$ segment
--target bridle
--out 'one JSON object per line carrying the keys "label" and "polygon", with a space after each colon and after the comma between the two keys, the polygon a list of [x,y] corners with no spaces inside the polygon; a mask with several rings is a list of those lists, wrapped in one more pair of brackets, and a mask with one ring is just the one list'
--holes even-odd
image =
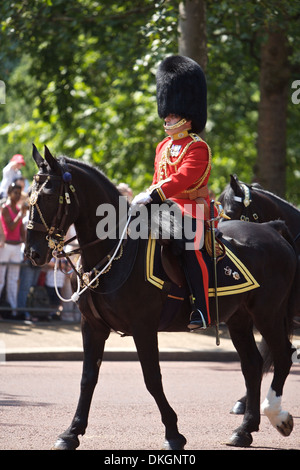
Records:
{"label": "bridle", "polygon": [[[93,241],[73,250],[65,252],[63,247],[77,238],[77,235],[66,241],[65,240],[66,233],[64,228],[71,204],[70,192],[72,193],[79,208],[79,203],[75,189],[71,183],[72,177],[65,165],[61,164],[62,175],[38,174],[34,176],[34,185],[29,199],[30,209],[29,221],[26,229],[38,231],[45,233],[48,243],[48,247],[52,250],[52,254],[56,260],[55,267],[55,273],[57,269],[57,261],[62,258],[66,258],[79,279],[77,292],[74,293],[70,299],[62,299],[57,289],[58,296],[64,301],[78,301],[79,295],[87,289],[95,289],[99,283],[99,276],[109,271],[111,267],[112,262],[121,258],[123,253],[123,249],[127,241],[127,231],[131,218],[130,214],[128,218],[121,236],[115,247],[88,273],[81,272],[81,267],[74,265],[70,257],[75,254],[82,253],[83,249],[97,244],[103,240],[99,237]],[[60,186],[58,198],[58,209],[51,222],[50,228],[43,215],[38,202],[39,196],[49,180],[60,180]],[[34,220],[35,208],[40,216],[41,223]],[[82,287],[81,293],[79,288]]]}
{"label": "bridle", "polygon": [[[52,250],[59,252],[63,251],[65,234],[64,229],[66,219],[69,213],[69,206],[71,205],[70,190],[74,195],[76,203],[79,204],[74,186],[67,180],[71,178],[70,172],[64,172],[62,176],[46,174],[38,174],[34,176],[34,183],[29,200],[30,207],[29,210],[29,221],[27,227],[28,230],[40,231],[46,233],[46,238],[48,242],[48,247]],[[39,196],[42,191],[50,179],[55,180],[60,180],[60,186],[58,200],[58,209],[53,218],[49,227],[43,215],[38,202]],[[34,216],[35,208],[40,216],[41,223],[35,221]]]}
{"label": "bridle", "polygon": [[[243,203],[244,208],[240,217],[240,220],[248,222],[251,221],[251,216],[254,222],[258,222],[259,217],[257,213],[252,211],[250,211],[250,206],[253,201],[252,202],[251,195],[250,187],[243,183],[239,183],[239,188],[243,191],[244,195],[244,197],[234,196],[234,200],[237,202]],[[300,236],[300,231],[294,239],[294,243],[295,243],[299,240]]]}
{"label": "bridle", "polygon": [[244,195],[244,197],[234,196],[234,200],[243,204],[242,215],[241,213],[240,220],[248,222],[249,222],[252,218],[254,222],[258,222],[259,217],[257,213],[250,210],[250,206],[252,202],[250,188],[245,184],[240,182],[239,186],[242,191]]}

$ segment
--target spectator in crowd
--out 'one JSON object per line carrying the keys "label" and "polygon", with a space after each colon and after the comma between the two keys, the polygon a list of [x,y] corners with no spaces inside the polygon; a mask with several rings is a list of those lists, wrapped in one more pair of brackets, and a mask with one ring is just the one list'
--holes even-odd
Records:
{"label": "spectator in crowd", "polygon": [[[26,309],[28,297],[29,292],[31,287],[36,287],[38,283],[39,276],[41,271],[41,267],[33,265],[30,260],[25,258],[24,253],[25,245],[23,242],[21,249],[21,255],[22,263],[20,271],[19,282],[19,287],[18,291],[17,304],[19,309],[23,308],[24,310],[19,310],[19,315],[20,319],[29,320],[33,319],[30,313]],[[21,201],[24,200],[25,204],[28,197],[27,193],[24,192],[25,183],[24,178],[15,179],[15,183],[21,186],[22,190]],[[23,218],[23,225],[26,232],[28,222],[29,210],[27,210]]]}
{"label": "spectator in crowd", "polygon": [[18,205],[21,197],[21,187],[13,183],[9,187],[7,192],[8,198],[6,203],[3,207],[1,213],[1,221],[5,238],[4,246],[0,247],[0,297],[5,284],[5,277],[7,272],[6,285],[6,299],[12,309],[12,317],[17,318],[17,314],[16,310],[17,306],[17,301],[18,283],[21,258],[21,245],[25,238],[25,232],[22,220],[27,210],[25,203],[23,206]]}
{"label": "spectator in crowd", "polygon": [[17,154],[12,157],[10,161],[2,170],[3,174],[3,178],[0,185],[0,199],[6,198],[7,194],[8,188],[13,182],[17,178],[22,178],[21,167],[25,166],[25,161],[23,155]]}
{"label": "spectator in crowd", "polygon": [[31,287],[36,287],[38,283],[39,276],[41,271],[41,267],[36,266],[32,265],[31,261],[25,258],[24,259],[23,250],[21,255],[23,259],[20,271],[19,278],[19,287],[17,299],[17,303],[18,309],[22,308],[25,310],[19,310],[18,317],[25,320],[33,320],[32,315],[26,310],[28,295]]}
{"label": "spectator in crowd", "polygon": [[[50,307],[53,308],[53,312],[49,314],[48,319],[60,319],[60,313],[62,309],[62,303],[56,292],[55,285],[55,275],[56,277],[56,285],[58,289],[59,294],[62,295],[62,289],[64,285],[65,278],[65,274],[61,270],[61,269],[57,269],[56,275],[54,272],[55,258],[52,258],[50,262],[48,263],[47,268],[45,281],[45,285],[48,295],[50,303]],[[62,259],[62,269],[66,267],[66,263]]]}
{"label": "spectator in crowd", "polygon": [[21,186],[22,189],[20,203],[21,205],[23,202],[28,200],[28,183],[22,175],[21,177],[14,178],[13,183],[14,183],[19,186]]}
{"label": "spectator in crowd", "polygon": [[[1,218],[0,221],[0,248],[4,246],[5,242],[5,237],[4,233]],[[0,209],[0,214],[1,212],[1,207]]]}
{"label": "spectator in crowd", "polygon": [[133,198],[133,192],[129,185],[126,183],[121,182],[117,187],[117,188],[121,194],[122,195],[126,197],[127,197],[128,201],[131,202]]}

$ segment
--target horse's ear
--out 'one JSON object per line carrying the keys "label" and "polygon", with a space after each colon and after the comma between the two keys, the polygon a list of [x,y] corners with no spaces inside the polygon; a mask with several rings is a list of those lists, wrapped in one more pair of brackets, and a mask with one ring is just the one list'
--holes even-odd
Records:
{"label": "horse's ear", "polygon": [[56,170],[58,169],[58,163],[56,159],[51,153],[47,146],[45,144],[44,149],[44,153],[45,159],[49,165],[51,169]]}
{"label": "horse's ear", "polygon": [[230,185],[235,194],[238,195],[240,192],[241,194],[241,189],[239,183],[238,177],[235,175],[230,175]]}
{"label": "horse's ear", "polygon": [[33,146],[32,154],[33,158],[35,161],[38,167],[40,167],[40,166],[44,161],[43,157],[41,156],[36,147],[35,144],[32,144]]}

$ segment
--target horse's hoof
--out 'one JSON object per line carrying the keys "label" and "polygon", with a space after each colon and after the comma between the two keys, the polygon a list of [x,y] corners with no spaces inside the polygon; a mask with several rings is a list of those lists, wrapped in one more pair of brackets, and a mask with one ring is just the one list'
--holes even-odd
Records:
{"label": "horse's hoof", "polygon": [[232,414],[240,415],[244,415],[245,411],[245,403],[241,402],[242,401],[237,401],[230,412]]}
{"label": "horse's hoof", "polygon": [[67,438],[67,439],[59,437],[55,443],[51,450],[75,450],[79,445],[80,444],[78,438]]}
{"label": "horse's hoof", "polygon": [[184,446],[185,446],[187,442],[186,439],[183,435],[179,435],[179,437],[174,439],[165,440],[162,450],[184,450]]}
{"label": "horse's hoof", "polygon": [[287,417],[285,421],[282,421],[281,425],[277,425],[276,428],[281,435],[285,437],[289,436],[291,433],[293,429],[293,416],[288,413]]}
{"label": "horse's hoof", "polygon": [[235,432],[231,437],[228,443],[225,444],[229,446],[240,447],[250,447],[251,443],[252,443],[253,439],[250,433],[246,432]]}

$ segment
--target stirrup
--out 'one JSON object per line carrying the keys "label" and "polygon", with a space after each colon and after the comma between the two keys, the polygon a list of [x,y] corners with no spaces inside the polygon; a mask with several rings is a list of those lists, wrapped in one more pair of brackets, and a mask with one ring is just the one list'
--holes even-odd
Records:
{"label": "stirrup", "polygon": [[[204,317],[202,313],[199,309],[197,309],[193,311],[190,316],[190,324],[189,322],[188,327],[190,330],[199,329],[206,329],[208,326]],[[192,320],[193,313],[194,314],[199,314],[201,318],[201,320]]]}

